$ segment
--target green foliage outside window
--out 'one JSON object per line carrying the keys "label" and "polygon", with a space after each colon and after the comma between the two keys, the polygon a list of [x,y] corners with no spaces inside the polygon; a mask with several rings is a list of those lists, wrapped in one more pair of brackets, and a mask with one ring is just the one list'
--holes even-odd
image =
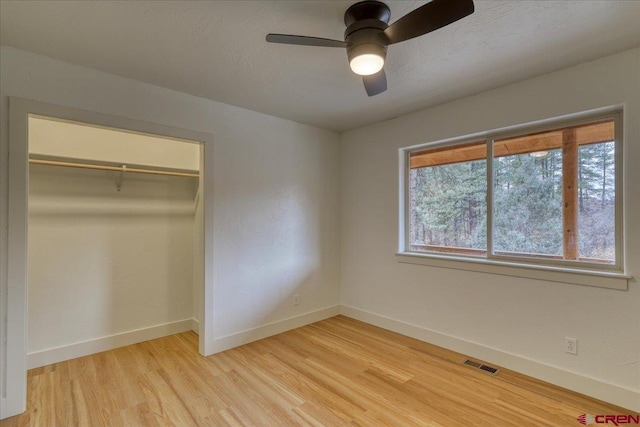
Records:
{"label": "green foliage outside window", "polygon": [[[563,240],[562,149],[552,149],[542,157],[535,157],[528,153],[496,157],[493,162],[493,197],[494,203],[493,228],[493,245],[495,253],[562,258]],[[486,160],[470,161],[411,169],[409,173],[409,237],[413,250],[431,250],[435,247],[477,249],[476,254],[482,255],[487,247],[487,179]],[[595,262],[614,263],[615,256],[615,142],[604,142],[579,146],[578,168],[579,256]]]}

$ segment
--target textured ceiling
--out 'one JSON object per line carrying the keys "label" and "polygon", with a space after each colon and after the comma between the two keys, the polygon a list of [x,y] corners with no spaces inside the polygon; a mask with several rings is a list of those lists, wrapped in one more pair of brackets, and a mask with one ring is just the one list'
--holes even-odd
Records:
{"label": "textured ceiling", "polygon": [[[264,39],[267,32],[298,34],[343,39],[343,13],[353,1],[10,1],[1,0],[0,40],[2,44],[37,53],[122,76],[265,113],[337,131],[352,129],[634,47],[640,46],[640,1],[551,1],[476,1],[476,12],[467,18],[422,37],[389,47],[386,65],[389,90],[373,98],[367,97],[360,78],[350,71],[345,51],[340,49],[267,44]],[[392,22],[426,1],[387,1],[391,8]]]}

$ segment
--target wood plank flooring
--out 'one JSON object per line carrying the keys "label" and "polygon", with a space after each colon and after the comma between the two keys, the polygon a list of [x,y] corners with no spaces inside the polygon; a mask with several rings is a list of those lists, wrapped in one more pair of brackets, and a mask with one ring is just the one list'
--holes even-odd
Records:
{"label": "wood plank flooring", "polygon": [[503,369],[495,376],[464,366],[465,356],[342,316],[338,316],[206,358],[197,354],[197,334],[188,332],[31,370],[28,374],[28,406],[27,413],[1,421],[2,427],[27,426],[291,426],[520,426],[580,426],[576,418],[582,414],[628,414],[632,412]]}

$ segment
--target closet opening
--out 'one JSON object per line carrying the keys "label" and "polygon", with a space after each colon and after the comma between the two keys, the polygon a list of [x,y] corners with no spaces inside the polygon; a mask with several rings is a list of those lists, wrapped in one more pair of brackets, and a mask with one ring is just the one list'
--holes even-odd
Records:
{"label": "closet opening", "polygon": [[[6,231],[6,257],[0,261],[6,272],[6,286],[0,306],[0,384],[0,419],[26,410],[27,390],[27,369],[190,329],[198,330],[198,351],[205,356],[214,353],[213,320],[213,210],[213,167],[214,137],[208,133],[18,98],[9,97],[8,196]],[[101,145],[92,133],[75,140],[62,134],[63,143],[35,142],[38,134],[37,121],[48,129],[45,140],[62,128],[72,127],[77,131],[107,133],[118,136]],[[175,163],[180,157],[169,145],[196,152],[189,165]],[[121,142],[134,138],[148,139],[149,145]],[[179,231],[189,229],[187,218],[192,221],[191,238]],[[40,261],[30,266],[29,255]],[[28,272],[32,277],[28,287]],[[176,224],[169,220],[179,218]]]}
{"label": "closet opening", "polygon": [[196,142],[34,115],[28,115],[28,166],[27,325],[27,368],[30,369],[118,347],[189,330],[199,333],[203,282],[203,218],[201,166],[201,145]]}

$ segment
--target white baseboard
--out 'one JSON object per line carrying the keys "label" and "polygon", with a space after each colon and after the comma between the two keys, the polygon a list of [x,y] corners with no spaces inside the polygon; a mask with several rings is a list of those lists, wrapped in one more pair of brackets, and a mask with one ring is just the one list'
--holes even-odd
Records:
{"label": "white baseboard", "polygon": [[[116,348],[191,330],[199,334],[199,323],[197,319],[192,318],[169,323],[121,333],[35,352],[27,354],[27,369],[31,369]],[[213,354],[277,334],[340,314],[340,306],[336,305],[331,307],[325,308],[229,335],[214,340],[214,350]]]}
{"label": "white baseboard", "polygon": [[30,353],[27,354],[27,369],[31,369],[67,360],[113,349],[120,347],[191,330],[193,327],[193,319],[185,319],[178,321],[172,322],[139,329],[116,334],[71,344]]}
{"label": "white baseboard", "polygon": [[243,331],[214,339],[213,348],[213,354],[217,353],[242,345],[284,332],[335,316],[340,314],[340,306],[337,305],[321,309],[285,319]]}
{"label": "white baseboard", "polygon": [[[607,383],[503,351],[441,333],[422,327],[345,305],[336,305],[214,339],[214,353],[220,352],[290,330],[340,314],[395,332],[476,358],[550,383],[580,393],[638,412],[640,412],[640,392]],[[27,365],[29,369],[104,351],[190,330],[199,333],[199,322],[195,319],[183,320],[108,336],[27,354]]]}
{"label": "white baseboard", "polygon": [[444,334],[425,328],[348,306],[341,305],[341,314],[379,327],[476,358],[576,392],[581,393],[640,413],[640,392],[607,383],[516,355]]}
{"label": "white baseboard", "polygon": [[13,416],[17,415],[25,411],[27,407],[22,407],[20,403],[14,401],[10,402],[8,398],[4,397],[0,397],[0,420]]}

